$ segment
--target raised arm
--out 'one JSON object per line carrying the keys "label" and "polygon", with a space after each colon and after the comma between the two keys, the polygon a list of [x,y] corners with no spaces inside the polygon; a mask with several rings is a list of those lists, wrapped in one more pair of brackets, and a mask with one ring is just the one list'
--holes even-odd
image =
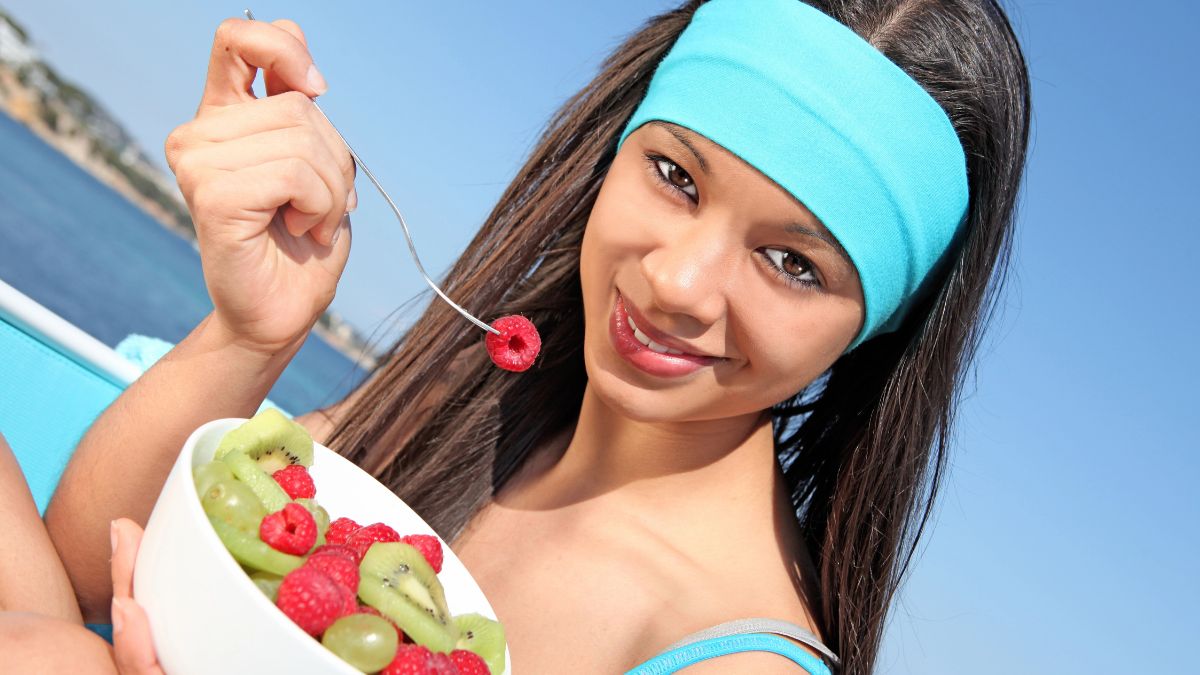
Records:
{"label": "raised arm", "polygon": [[[127,390],[98,418],[77,447],[44,518],[75,589],[86,620],[106,620],[111,596],[109,572],[109,522],[127,516],[143,525],[186,436],[199,425],[215,418],[252,415],[332,299],[350,247],[348,207],[353,208],[353,163],[335,131],[311,104],[310,97],[323,93],[325,85],[313,64],[299,28],[288,21],[269,23],[228,20],[216,32],[202,103],[195,119],[175,129],[166,142],[167,161],[176,175],[196,227],[205,281],[215,309],[198,327]],[[268,97],[256,100],[250,87],[259,68],[264,69]]]}

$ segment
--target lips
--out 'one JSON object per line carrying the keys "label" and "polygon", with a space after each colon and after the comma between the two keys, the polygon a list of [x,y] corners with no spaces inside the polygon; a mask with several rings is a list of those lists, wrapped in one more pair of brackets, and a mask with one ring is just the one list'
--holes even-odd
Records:
{"label": "lips", "polygon": [[661,377],[680,377],[695,372],[720,360],[716,357],[689,353],[679,348],[684,346],[655,330],[644,320],[639,326],[636,318],[632,318],[622,296],[618,293],[614,310],[610,318],[610,337],[617,352],[635,367],[649,374]]}

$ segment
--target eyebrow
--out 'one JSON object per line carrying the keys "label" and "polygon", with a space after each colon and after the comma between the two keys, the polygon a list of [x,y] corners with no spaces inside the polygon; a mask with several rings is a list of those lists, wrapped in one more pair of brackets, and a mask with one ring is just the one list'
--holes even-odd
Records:
{"label": "eyebrow", "polygon": [[827,244],[845,260],[849,264],[854,268],[854,264],[848,254],[838,241],[831,236],[823,232],[800,223],[790,223],[783,228],[788,232],[814,237]]}
{"label": "eyebrow", "polygon": [[706,175],[709,173],[707,161],[694,145],[689,141],[684,132],[667,123],[658,120],[650,121],[651,125],[661,128],[667,131],[685,146],[695,157],[701,169]]}

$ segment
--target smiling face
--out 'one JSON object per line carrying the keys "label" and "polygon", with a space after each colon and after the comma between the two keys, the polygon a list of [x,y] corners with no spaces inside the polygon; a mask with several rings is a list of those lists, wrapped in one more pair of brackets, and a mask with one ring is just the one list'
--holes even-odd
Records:
{"label": "smiling face", "polygon": [[819,220],[784,189],[728,151],[687,128],[651,121],[629,135],[611,165],[586,226],[580,261],[585,318],[584,357],[590,385],[606,403],[632,418],[647,421],[711,420],[757,413],[795,394],[822,373],[845,351],[862,327],[863,295],[855,268]]}

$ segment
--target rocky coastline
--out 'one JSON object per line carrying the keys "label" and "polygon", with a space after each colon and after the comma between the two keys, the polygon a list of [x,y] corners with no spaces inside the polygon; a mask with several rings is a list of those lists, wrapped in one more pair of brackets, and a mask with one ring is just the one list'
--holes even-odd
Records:
{"label": "rocky coastline", "polygon": [[[0,111],[21,123],[84,170],[123,196],[169,230],[195,244],[195,229],[173,177],[153,163],[128,132],[97,102],[78,86],[62,78],[52,66],[44,61],[23,27],[0,8]],[[334,312],[326,312],[314,327],[314,332],[336,349],[365,368],[374,368],[378,355],[358,331]]]}

